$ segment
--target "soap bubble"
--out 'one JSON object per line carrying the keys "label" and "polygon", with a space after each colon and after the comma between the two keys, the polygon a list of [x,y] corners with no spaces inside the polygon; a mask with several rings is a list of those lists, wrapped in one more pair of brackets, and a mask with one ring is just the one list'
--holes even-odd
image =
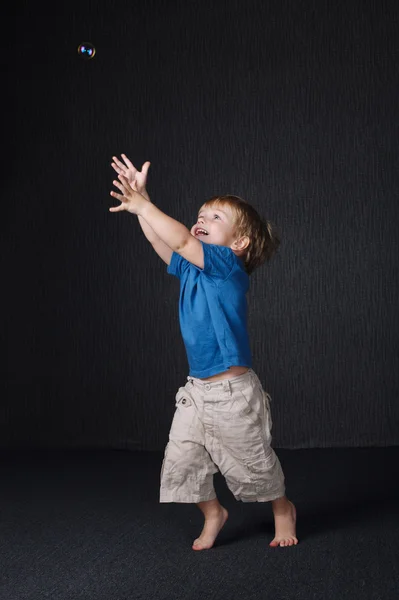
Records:
{"label": "soap bubble", "polygon": [[78,46],[78,53],[80,57],[86,60],[92,59],[94,56],[96,52],[96,51],[95,47],[90,43],[88,42],[84,42]]}

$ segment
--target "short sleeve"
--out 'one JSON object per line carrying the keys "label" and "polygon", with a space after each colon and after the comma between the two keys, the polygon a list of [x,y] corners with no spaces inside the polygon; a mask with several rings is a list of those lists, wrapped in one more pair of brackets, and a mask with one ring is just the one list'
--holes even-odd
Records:
{"label": "short sleeve", "polygon": [[203,272],[208,275],[214,278],[224,280],[229,276],[235,264],[236,260],[234,252],[228,247],[217,245],[203,243],[204,257],[204,267]]}
{"label": "short sleeve", "polygon": [[180,279],[185,270],[189,267],[190,263],[184,258],[180,255],[173,251],[170,263],[167,268],[167,273],[175,276]]}

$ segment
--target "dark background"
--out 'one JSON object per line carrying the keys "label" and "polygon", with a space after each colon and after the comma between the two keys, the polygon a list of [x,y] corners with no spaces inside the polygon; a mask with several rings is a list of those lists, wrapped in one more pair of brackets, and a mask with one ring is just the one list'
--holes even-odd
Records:
{"label": "dark background", "polygon": [[[134,215],[109,213],[113,175],[111,156],[125,152],[137,166],[151,160],[148,189],[155,204],[191,228],[201,202],[218,192],[240,194],[280,228],[283,243],[274,259],[251,276],[249,323],[255,370],[273,399],[274,447],[289,448],[397,445],[399,441],[398,192],[398,14],[397,2],[345,1],[250,1],[81,2],[44,9],[44,3],[19,3],[8,16],[5,64],[1,247],[5,352],[0,425],[1,445],[88,446],[158,450],[166,444],[177,388],[185,384],[188,368],[178,322],[178,280],[166,274],[166,267],[145,239]],[[96,58],[84,62],[76,51],[82,41],[94,43]]]}

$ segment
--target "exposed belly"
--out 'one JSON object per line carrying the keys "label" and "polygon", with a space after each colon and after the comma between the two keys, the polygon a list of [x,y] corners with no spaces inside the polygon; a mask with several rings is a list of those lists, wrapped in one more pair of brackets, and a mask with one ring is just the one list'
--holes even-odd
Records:
{"label": "exposed belly", "polygon": [[234,366],[232,366],[226,371],[207,378],[201,378],[202,381],[210,381],[208,382],[226,379],[230,379],[231,378],[245,373],[249,370],[248,367]]}

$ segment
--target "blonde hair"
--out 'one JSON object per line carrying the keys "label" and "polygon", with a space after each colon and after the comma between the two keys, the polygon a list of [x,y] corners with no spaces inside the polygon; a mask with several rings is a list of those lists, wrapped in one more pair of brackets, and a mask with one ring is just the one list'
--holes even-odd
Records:
{"label": "blonde hair", "polygon": [[246,272],[250,274],[265,262],[270,260],[275,253],[280,243],[281,239],[274,226],[270,221],[263,220],[255,209],[248,203],[240,197],[232,195],[224,195],[222,196],[214,196],[204,203],[202,207],[221,206],[229,206],[233,213],[234,217],[234,229],[236,237],[248,236],[250,242],[244,253],[241,257],[244,261]]}

